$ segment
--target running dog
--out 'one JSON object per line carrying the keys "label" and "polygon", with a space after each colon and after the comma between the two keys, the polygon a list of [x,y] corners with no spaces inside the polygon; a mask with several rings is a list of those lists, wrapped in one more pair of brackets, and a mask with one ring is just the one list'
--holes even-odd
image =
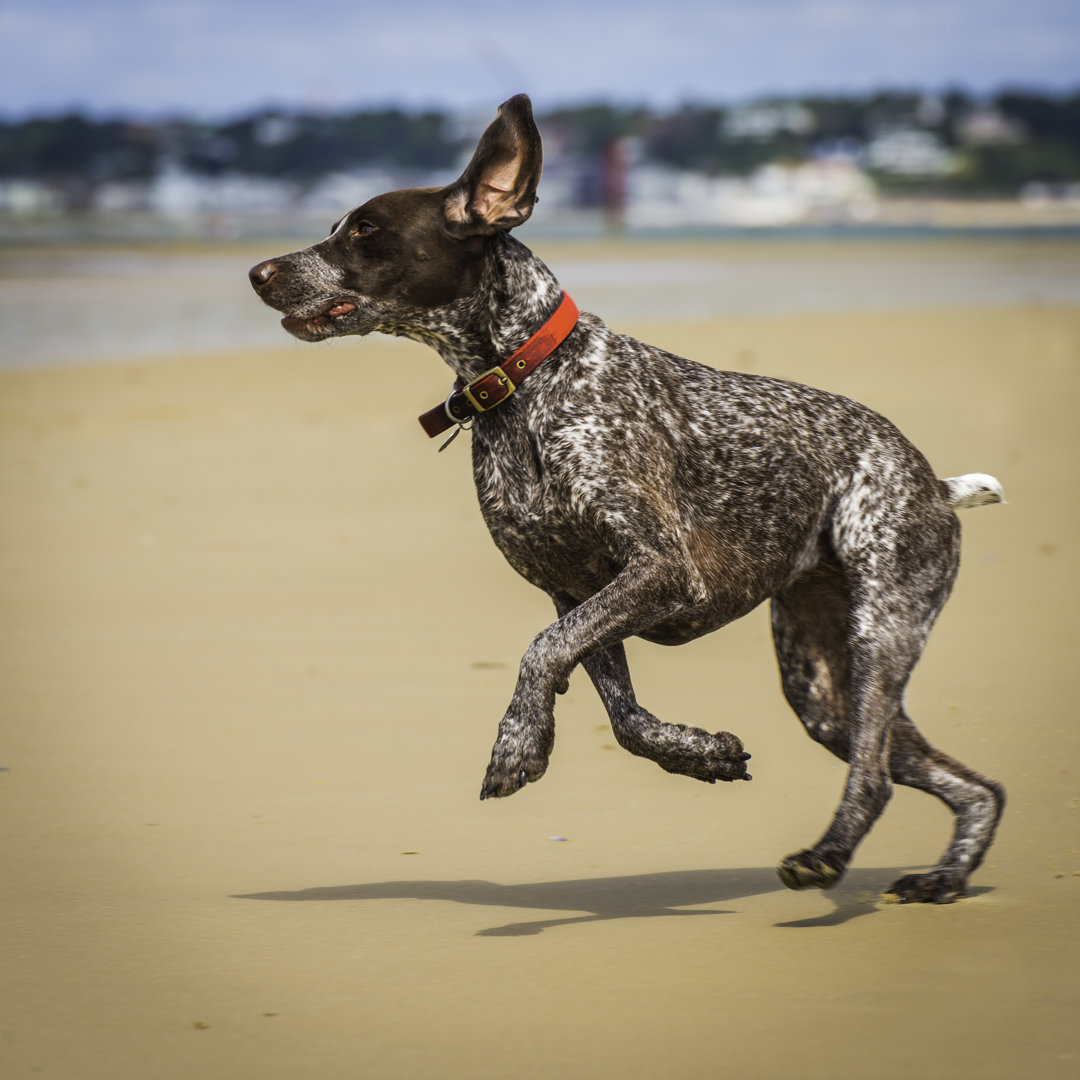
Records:
{"label": "running dog", "polygon": [[809,848],[781,860],[778,873],[788,888],[830,887],[838,881],[898,782],[935,794],[955,812],[955,834],[937,866],[891,885],[899,900],[942,903],[959,898],[990,844],[1005,801],[1003,787],[930,746],[904,711],[903,692],[957,573],[961,536],[954,508],[1003,501],[998,480],[978,473],[939,481],[921,453],[886,419],[852,400],[790,382],[705,367],[611,330],[597,316],[579,312],[545,264],[509,234],[532,215],[542,164],[542,145],[527,96],[518,95],[502,105],[461,177],[448,187],[390,191],[349,212],[313,247],[262,262],[250,271],[251,284],[289,333],[305,341],[377,332],[408,337],[433,346],[458,377],[447,400],[420,418],[429,435],[471,424],[473,468],[481,511],[496,544],[516,571],[551,597],[559,617],[529,645],[482,784],[481,798],[508,797],[545,774],[554,738],[554,703],[576,665],[583,664],[603,701],[619,744],[668,770],[707,782],[749,780],[743,745],[735,735],[658,721],[635,698],[622,641],[634,635],[666,645],[681,644],[718,629],[768,599],[784,694],[811,737],[850,765],[842,800],[823,836]]}

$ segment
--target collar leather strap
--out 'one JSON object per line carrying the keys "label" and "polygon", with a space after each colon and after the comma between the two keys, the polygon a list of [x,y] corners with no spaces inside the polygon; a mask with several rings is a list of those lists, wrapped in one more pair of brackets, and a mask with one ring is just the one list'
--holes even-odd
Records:
{"label": "collar leather strap", "polygon": [[420,416],[419,421],[430,438],[434,437],[456,424],[463,424],[476,415],[490,410],[505,401],[528,375],[562,343],[578,323],[579,311],[573,300],[564,291],[559,305],[553,314],[525,343],[500,365],[492,368],[467,384],[457,381],[445,402]]}

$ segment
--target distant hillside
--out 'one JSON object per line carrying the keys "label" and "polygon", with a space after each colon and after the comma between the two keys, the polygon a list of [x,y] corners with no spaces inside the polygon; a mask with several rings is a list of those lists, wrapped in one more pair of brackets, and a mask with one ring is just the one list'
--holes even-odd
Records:
{"label": "distant hillside", "polygon": [[[1080,92],[1057,96],[1007,90],[983,99],[952,91],[941,96],[899,91],[849,97],[763,100],[741,105],[692,104],[667,112],[595,102],[539,116],[550,158],[602,159],[612,145],[620,143],[633,160],[718,176],[744,176],[768,164],[788,165],[823,159],[846,159],[858,165],[883,191],[1010,197],[1030,183],[1053,186],[1080,184]],[[151,180],[169,169],[207,178],[230,174],[310,184],[326,176],[374,166],[436,173],[457,168],[484,120],[439,113],[388,109],[324,114],[274,111],[214,122],[178,118],[156,122],[93,118],[76,113],[0,123],[0,180],[34,180],[55,186],[74,207],[101,184]]]}

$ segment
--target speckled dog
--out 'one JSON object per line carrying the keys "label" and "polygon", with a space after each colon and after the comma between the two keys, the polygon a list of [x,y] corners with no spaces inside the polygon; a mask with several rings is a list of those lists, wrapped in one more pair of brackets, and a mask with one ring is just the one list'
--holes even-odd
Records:
{"label": "speckled dog", "polygon": [[[542,165],[541,143],[526,96],[505,102],[460,179],[445,189],[403,190],[379,196],[345,216],[322,243],[253,267],[251,283],[290,333],[306,341],[377,331],[427,342],[459,377],[450,399],[425,419],[430,433],[471,419],[474,475],[483,516],[498,547],[518,572],[553,598],[559,617],[529,645],[482,784],[481,798],[509,796],[545,773],[554,738],[554,703],[575,666],[583,663],[607,709],[618,743],[670,771],[705,781],[750,779],[741,741],[734,735],[661,722],[636,701],[621,642],[632,635],[667,645],[682,644],[725,625],[771,597],[773,631],[784,693],[810,735],[850,766],[842,801],[820,841],[780,862],[779,876],[791,889],[834,885],[889,798],[893,781],[940,797],[955,813],[955,835],[937,867],[899,880],[890,889],[903,901],[947,902],[959,897],[990,843],[1005,800],[1002,787],[931,747],[904,712],[903,691],[957,572],[960,537],[954,507],[1002,501],[998,481],[980,474],[938,481],[923,456],[884,418],[851,400],[796,384],[707,368],[611,331],[599,318],[573,309],[545,264],[508,234],[531,215]],[[528,364],[515,356],[540,327]]]}

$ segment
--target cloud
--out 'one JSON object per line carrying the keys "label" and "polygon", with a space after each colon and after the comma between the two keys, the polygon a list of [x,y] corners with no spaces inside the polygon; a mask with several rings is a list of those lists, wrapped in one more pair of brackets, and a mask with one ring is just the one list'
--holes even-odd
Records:
{"label": "cloud", "polygon": [[665,0],[548,1],[537,7],[478,0],[465,8],[424,0],[372,9],[330,0],[306,9],[291,0],[97,0],[7,1],[0,18],[0,98],[13,113],[81,104],[103,111],[158,112],[169,110],[221,115],[268,103],[337,106],[398,102],[410,105],[485,106],[517,90],[528,89],[541,105],[605,97],[667,105],[686,99],[733,99],[773,92],[866,90],[883,84],[934,87],[960,83],[980,90],[1018,81],[1058,89],[1077,85],[1075,58],[1080,52],[1080,7],[1072,0],[906,0],[900,4],[865,0]]}

